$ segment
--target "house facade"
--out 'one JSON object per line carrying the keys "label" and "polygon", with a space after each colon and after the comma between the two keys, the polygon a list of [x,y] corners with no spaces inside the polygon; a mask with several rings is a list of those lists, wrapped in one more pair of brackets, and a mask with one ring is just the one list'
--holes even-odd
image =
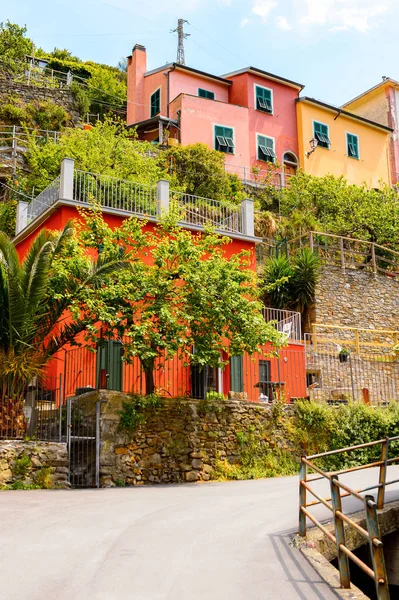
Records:
{"label": "house facade", "polygon": [[265,171],[271,164],[280,164],[282,174],[292,174],[298,166],[298,145],[295,101],[304,86],[254,67],[249,67],[220,77],[176,63],[169,64],[147,72],[146,48],[137,44],[128,58],[128,87],[127,126],[135,127],[140,138],[162,144],[181,144],[185,145],[201,142],[225,154],[226,170],[244,179],[251,179],[251,166]]}
{"label": "house facade", "polygon": [[314,99],[306,97],[296,99],[298,130],[298,137],[300,164],[304,171],[315,176],[323,176],[329,174],[339,177],[344,176],[350,184],[361,185],[365,184],[370,188],[378,189],[383,184],[390,184],[391,178],[389,163],[389,141],[392,129],[388,126]]}
{"label": "house facade", "polygon": [[389,155],[391,179],[393,184],[399,183],[399,82],[385,76],[380,83],[343,105],[343,108],[371,120],[375,121],[392,129],[389,139]]}
{"label": "house facade", "polygon": [[[261,240],[254,235],[254,210],[252,201],[246,199],[237,208],[206,198],[200,198],[169,189],[169,182],[162,180],[155,186],[139,184],[76,170],[72,159],[64,159],[59,177],[29,204],[20,201],[17,211],[17,230],[14,240],[20,259],[24,257],[31,243],[42,228],[60,230],[71,219],[81,219],[77,209],[87,207],[90,199],[95,198],[101,206],[104,220],[112,228],[120,226],[125,218],[132,216],[143,220],[143,228],[154,229],[162,215],[168,210],[170,199],[178,203],[181,213],[180,225],[194,233],[202,232],[205,225],[212,224],[217,232],[230,238],[230,243],[224,247],[227,258],[244,250],[250,251],[251,261],[250,268],[256,269],[255,247]],[[306,395],[306,365],[304,347],[302,343],[300,313],[264,309],[264,319],[275,323],[276,328],[286,335],[288,344],[279,358],[273,355],[271,347],[265,346],[259,355],[233,357],[224,371],[209,367],[200,371],[194,365],[190,367],[182,358],[165,359],[156,371],[154,385],[166,395],[189,395],[203,398],[208,390],[226,394],[231,391],[245,393],[248,400],[254,401],[281,398],[288,400]],[[56,354],[48,365],[46,375],[50,381],[59,381],[64,396],[72,396],[82,388],[105,388],[128,392],[145,392],[145,378],[137,358],[129,363],[123,361],[124,340],[104,336],[99,323],[97,344],[78,347],[66,347]]]}

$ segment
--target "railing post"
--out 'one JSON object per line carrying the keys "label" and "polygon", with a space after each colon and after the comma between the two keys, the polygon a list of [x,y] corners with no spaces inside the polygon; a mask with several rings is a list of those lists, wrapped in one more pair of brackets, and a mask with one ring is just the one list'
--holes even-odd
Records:
{"label": "railing post", "polygon": [[344,524],[342,520],[337,516],[336,512],[338,511],[342,512],[342,506],[340,490],[339,486],[335,484],[339,476],[333,475],[330,480],[331,486],[331,496],[335,529],[335,534],[337,546],[337,554],[341,585],[342,588],[350,588],[350,573],[348,556],[342,551],[341,546],[345,546],[345,539]]}
{"label": "railing post", "polygon": [[377,274],[377,267],[375,251],[375,245],[373,242],[371,245],[371,251],[372,261],[373,273],[375,277]]}
{"label": "railing post", "polygon": [[19,200],[17,204],[16,211],[16,234],[20,233],[28,224],[28,208],[29,204],[28,202]]}
{"label": "railing post", "polygon": [[313,252],[314,250],[314,238],[312,230],[309,234],[309,246],[311,251]]}
{"label": "railing post", "polygon": [[169,213],[170,195],[170,185],[168,180],[159,180],[157,183],[157,217],[160,218],[164,214]]}
{"label": "railing post", "polygon": [[74,193],[73,195],[74,187],[74,159],[68,158],[63,158],[61,165],[60,183],[59,194],[59,198],[63,200],[74,200]]}
{"label": "railing post", "polygon": [[63,379],[62,372],[59,377],[60,377],[59,400],[59,442],[63,441],[62,440],[62,417],[63,397]]}
{"label": "railing post", "polygon": [[100,438],[101,432],[101,401],[96,402],[96,432],[95,436],[96,452],[95,475],[95,483],[97,488],[101,487],[100,486],[100,458],[101,442]]}
{"label": "railing post", "polygon": [[340,237],[340,249],[341,263],[341,267],[344,272],[345,270],[345,260],[344,245],[344,241],[342,237]]}
{"label": "railing post", "polygon": [[371,560],[375,576],[376,594],[378,600],[389,600],[390,597],[384,556],[377,513],[377,506],[372,495],[366,495],[364,500],[365,504],[367,530],[369,534],[369,544]]}
{"label": "railing post", "polygon": [[355,331],[355,345],[356,353],[359,357],[360,355],[360,340],[359,331],[357,328]]}
{"label": "railing post", "polygon": [[315,353],[317,350],[317,326],[314,322],[312,325],[313,347]]}
{"label": "railing post", "polygon": [[306,515],[302,512],[302,507],[306,507],[306,498],[307,500],[306,488],[302,484],[302,482],[306,482],[307,476],[307,466],[303,459],[306,456],[301,456],[299,482],[299,529],[298,534],[302,537],[306,537]]}
{"label": "railing post", "polygon": [[385,489],[386,478],[387,470],[387,466],[389,447],[389,437],[386,437],[385,441],[382,443],[380,460],[384,462],[380,466],[379,481],[380,486],[378,490],[377,503],[377,509],[384,509]]}
{"label": "railing post", "polygon": [[241,234],[251,237],[254,237],[255,234],[254,229],[254,204],[253,200],[248,199],[244,199],[241,203],[241,211],[242,229]]}

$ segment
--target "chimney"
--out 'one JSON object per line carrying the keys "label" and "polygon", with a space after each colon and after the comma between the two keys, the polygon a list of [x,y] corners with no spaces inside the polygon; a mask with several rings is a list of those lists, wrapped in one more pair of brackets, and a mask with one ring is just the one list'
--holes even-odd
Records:
{"label": "chimney", "polygon": [[127,74],[127,125],[133,124],[144,120],[149,117],[149,112],[144,105],[145,104],[144,87],[144,74],[147,70],[146,61],[146,48],[140,44],[136,44],[132,51],[132,55],[128,57]]}

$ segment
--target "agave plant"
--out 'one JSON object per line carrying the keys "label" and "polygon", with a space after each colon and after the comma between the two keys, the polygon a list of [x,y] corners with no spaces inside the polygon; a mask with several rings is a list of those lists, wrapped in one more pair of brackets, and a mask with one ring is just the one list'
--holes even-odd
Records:
{"label": "agave plant", "polygon": [[269,259],[265,264],[263,276],[263,283],[265,295],[265,303],[269,305],[273,308],[283,309],[288,307],[292,300],[292,295],[291,280],[293,276],[293,269],[288,257],[281,255]]}
{"label": "agave plant", "polygon": [[319,256],[309,248],[305,247],[300,250],[293,258],[292,263],[293,275],[290,283],[292,291],[292,295],[295,308],[302,313],[313,304],[317,285],[320,275],[321,262]]}

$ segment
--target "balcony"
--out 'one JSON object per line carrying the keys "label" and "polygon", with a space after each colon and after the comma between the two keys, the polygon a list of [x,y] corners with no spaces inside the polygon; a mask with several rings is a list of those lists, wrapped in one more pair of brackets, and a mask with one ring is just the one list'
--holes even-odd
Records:
{"label": "balcony", "polygon": [[263,308],[263,316],[266,322],[272,322],[276,330],[284,334],[289,342],[295,342],[302,343],[301,320],[301,314],[298,312],[266,307],[268,308]]}
{"label": "balcony", "polygon": [[123,216],[132,216],[151,221],[157,221],[174,205],[179,209],[179,224],[192,230],[202,230],[207,226],[213,227],[216,232],[233,237],[247,239],[256,242],[260,241],[254,234],[254,209],[252,200],[244,200],[238,205],[197,196],[178,191],[170,190],[168,181],[162,179],[153,185],[138,183],[105,175],[92,173],[75,169],[73,159],[63,159],[60,175],[30,203],[20,202],[18,206],[17,225],[17,236],[27,229],[42,221],[59,204],[86,207],[95,202],[106,212]]}

